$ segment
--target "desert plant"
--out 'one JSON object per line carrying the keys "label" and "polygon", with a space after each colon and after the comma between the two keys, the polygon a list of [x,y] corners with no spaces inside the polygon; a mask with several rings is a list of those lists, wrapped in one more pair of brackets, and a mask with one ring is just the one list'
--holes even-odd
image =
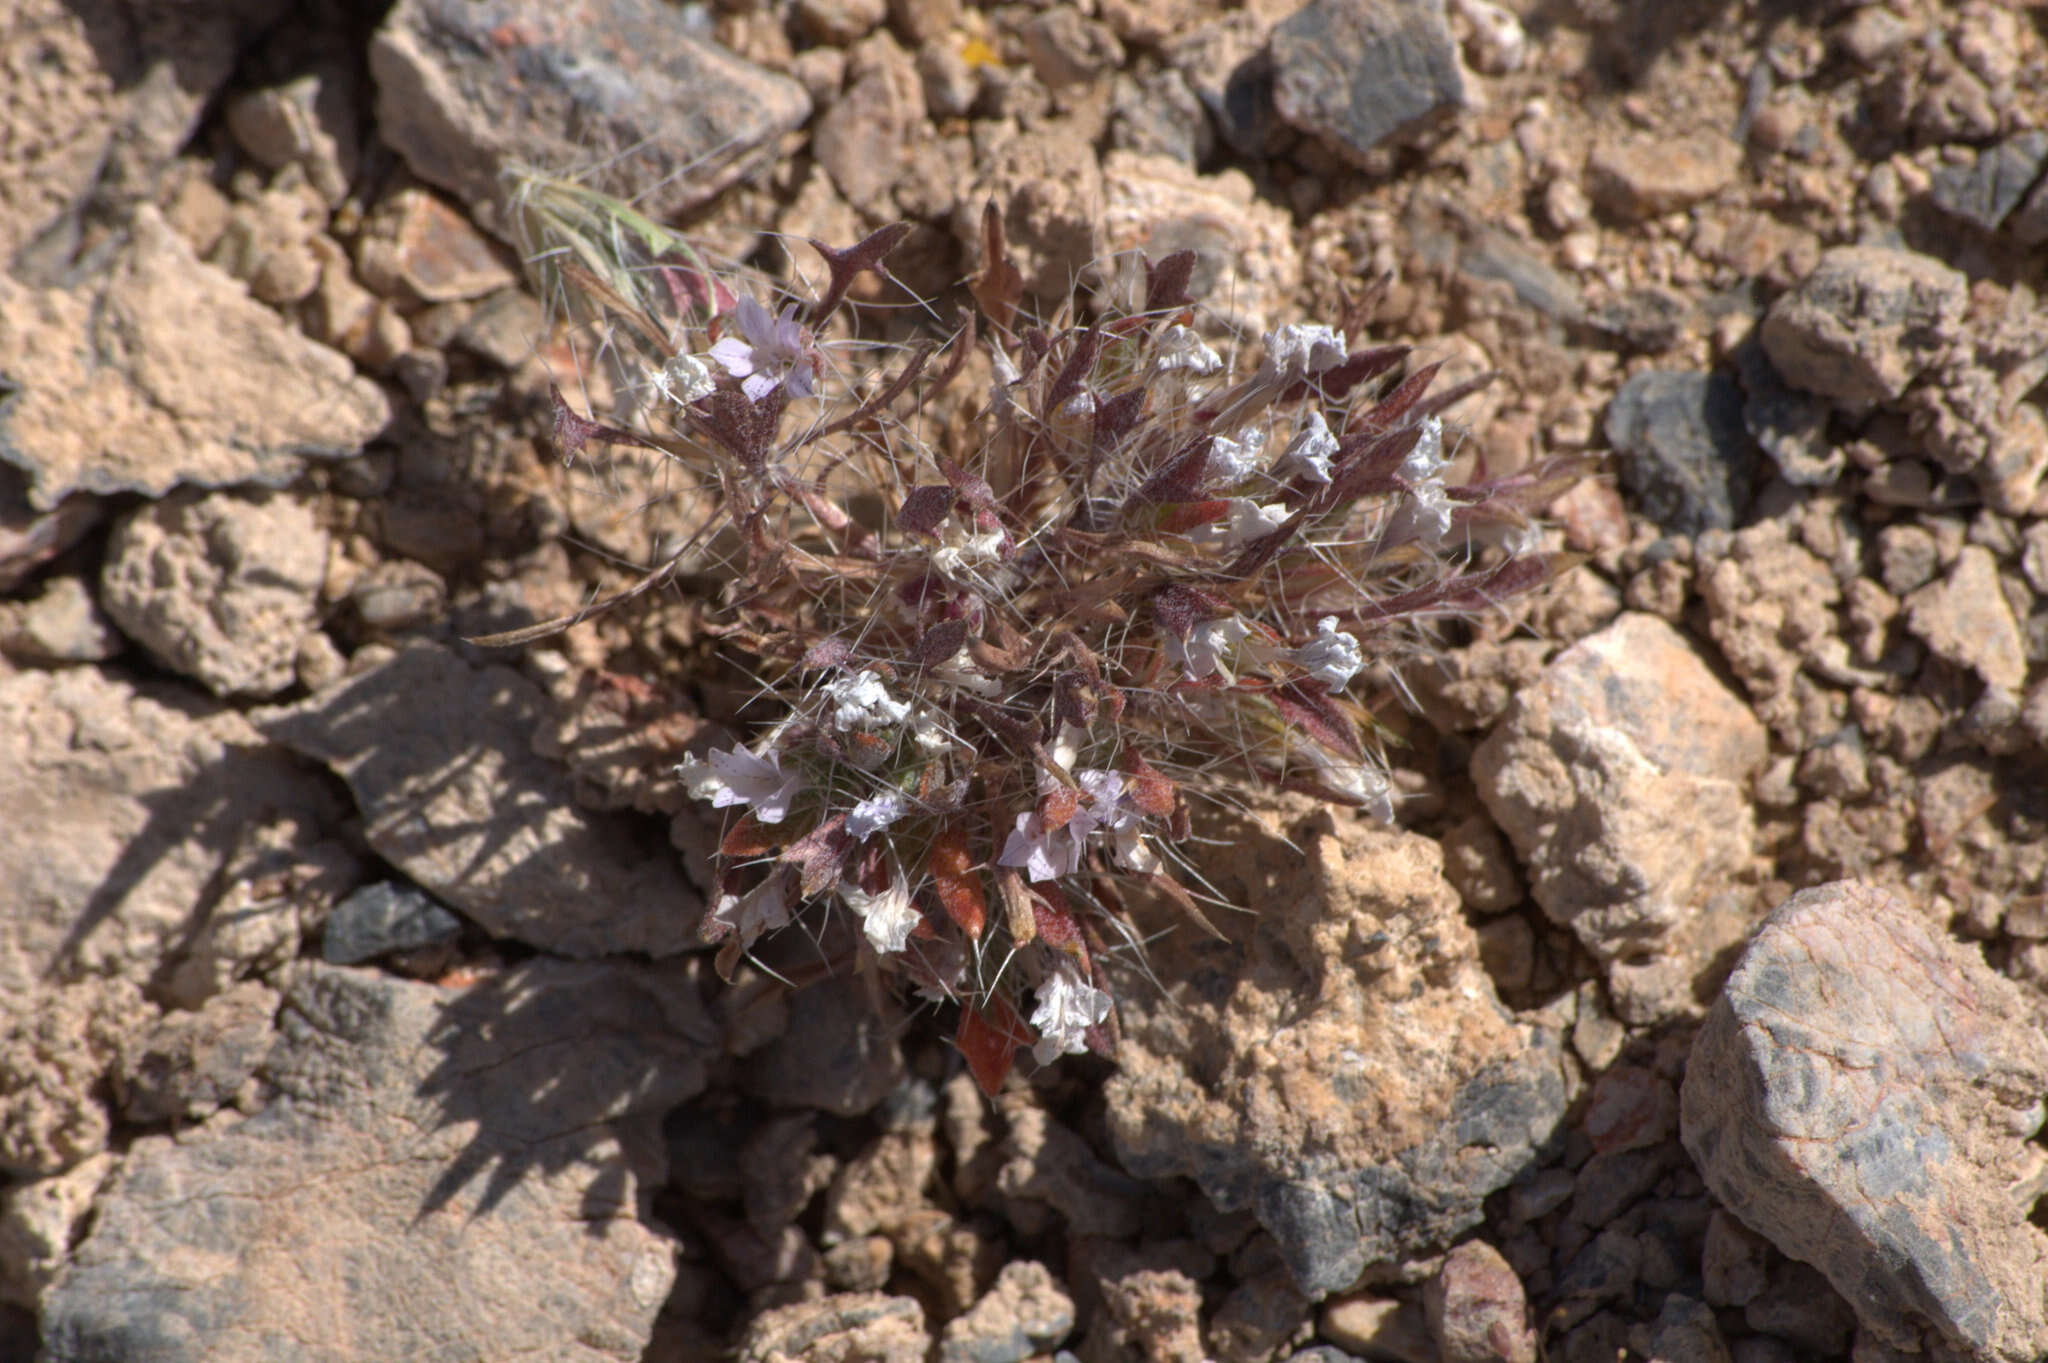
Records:
{"label": "desert plant", "polygon": [[[589,190],[557,194],[530,176],[519,199],[539,283],[612,330],[611,353],[654,400],[614,424],[581,414],[554,392],[555,438],[565,459],[600,441],[645,446],[689,465],[714,502],[714,525],[731,549],[715,630],[762,686],[764,719],[748,741],[688,758],[677,773],[692,795],[725,812],[714,901],[703,926],[722,971],[815,900],[858,920],[862,964],[959,1009],[957,1042],[983,1087],[993,1091],[1026,1045],[1041,1063],[1087,1050],[1114,1055],[1117,1020],[1101,957],[1124,931],[1133,887],[1164,895],[1206,927],[1198,883],[1176,845],[1190,835],[1190,800],[1216,798],[1234,782],[1267,781],[1391,819],[1395,808],[1372,717],[1352,692],[1365,664],[1419,645],[1431,620],[1477,613],[1552,576],[1560,560],[1530,547],[1528,511],[1575,474],[1565,461],[1450,487],[1441,412],[1473,386],[1429,394],[1434,365],[1398,378],[1407,347],[1366,346],[1330,324],[1281,325],[1256,348],[1210,345],[1189,292],[1193,253],[1147,262],[1138,306],[1037,324],[1027,318],[995,210],[986,213],[978,305],[944,344],[899,352],[892,372],[844,375],[819,338],[862,272],[877,271],[908,229],[890,226],[843,250],[813,242],[826,273],[816,298],[778,306],[720,281],[672,235]],[[995,371],[966,450],[929,449],[900,413],[944,390],[983,346]]]}

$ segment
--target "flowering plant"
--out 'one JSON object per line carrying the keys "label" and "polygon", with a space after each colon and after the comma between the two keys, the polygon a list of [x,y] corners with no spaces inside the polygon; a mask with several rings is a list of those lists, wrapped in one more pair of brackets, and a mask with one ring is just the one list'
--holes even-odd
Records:
{"label": "flowering plant", "polygon": [[[1177,844],[1190,837],[1190,804],[1232,780],[1272,782],[1391,819],[1395,804],[1369,712],[1353,692],[1361,671],[1414,643],[1428,620],[1475,613],[1549,578],[1560,561],[1532,548],[1527,511],[1577,474],[1563,462],[1451,487],[1441,412],[1476,385],[1429,394],[1434,365],[1395,380],[1407,347],[1364,347],[1329,325],[1283,325],[1264,337],[1255,364],[1217,352],[1196,328],[1191,251],[1147,263],[1142,304],[1082,322],[1032,325],[992,207],[976,301],[942,352],[917,347],[860,399],[826,367],[818,338],[862,271],[877,271],[908,228],[888,227],[843,250],[816,243],[828,276],[816,299],[779,310],[713,279],[696,258],[654,243],[613,286],[579,269],[582,298],[630,331],[659,401],[622,426],[584,417],[555,393],[555,438],[567,458],[595,440],[648,446],[696,469],[737,549],[716,629],[773,697],[772,714],[749,739],[686,758],[677,771],[689,794],[725,811],[714,902],[702,926],[723,970],[813,902],[851,916],[859,964],[960,1009],[956,1039],[978,1080],[992,1092],[1027,1045],[1041,1064],[1084,1050],[1114,1056],[1117,1016],[1102,964],[1135,892],[1161,893],[1206,928]],[[967,449],[929,448],[894,414],[952,384],[978,347],[994,370]]]}

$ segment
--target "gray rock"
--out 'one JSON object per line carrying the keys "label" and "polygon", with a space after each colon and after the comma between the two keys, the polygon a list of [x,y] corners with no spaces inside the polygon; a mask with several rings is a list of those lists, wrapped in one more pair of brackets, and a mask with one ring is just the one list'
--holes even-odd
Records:
{"label": "gray rock", "polygon": [[1233,151],[1245,156],[1262,156],[1276,132],[1284,132],[1273,106],[1274,66],[1266,45],[1271,24],[1249,9],[1229,13],[1168,40],[1162,52],[1171,69],[1178,71],[1215,124],[1216,132]]}
{"label": "gray rock", "polygon": [[1251,1210],[1271,1235],[1298,1288],[1314,1299],[1349,1287],[1369,1265],[1432,1251],[1480,1220],[1482,1200],[1525,1167],[1557,1129],[1565,1101],[1561,1045],[1554,1031],[1515,1018],[1496,1002],[1455,891],[1441,877],[1439,850],[1429,839],[1371,828],[1296,806],[1303,820],[1289,827],[1271,812],[1209,831],[1239,845],[1234,859],[1208,868],[1220,893],[1260,912],[1218,916],[1222,942],[1184,931],[1163,934],[1152,948],[1157,977],[1171,984],[1120,991],[1120,1067],[1107,1086],[1110,1131],[1120,1161],[1138,1177],[1190,1176],[1223,1211]]}
{"label": "gray rock", "polygon": [[277,1097],[255,1115],[180,1136],[140,1138],[100,1200],[94,1227],[42,1301],[45,1358],[53,1363],[118,1358],[225,1363],[280,1358],[542,1357],[583,1362],[640,1359],[674,1275],[675,1242],[648,1221],[648,1193],[664,1176],[653,1131],[661,1110],[698,1094],[715,1041],[691,980],[673,970],[539,962],[459,991],[315,964],[288,991],[280,1041],[262,1068]]}
{"label": "gray rock", "polygon": [[1968,301],[1966,276],[1931,257],[1900,249],[1861,246],[1833,248],[1797,287],[1780,298],[1766,315],[1759,337],[1773,364],[1788,385],[1854,406],[1896,400],[1906,388],[1960,334]]}
{"label": "gray rock", "polygon": [[1442,0],[1316,0],[1275,27],[1270,38],[1274,108],[1287,123],[1323,138],[1351,158],[1360,159],[1377,146],[1448,119],[1464,108],[1466,97],[1458,54],[1449,29]]}
{"label": "gray rock", "polygon": [[455,940],[462,930],[462,920],[418,889],[395,882],[384,882],[360,888],[333,908],[325,921],[322,943],[322,958],[332,964],[351,965],[366,962],[390,952],[414,950]]}
{"label": "gray rock", "polygon": [[1210,156],[1216,137],[1201,103],[1181,73],[1169,66],[1140,77],[1119,73],[1114,82],[1109,147],[1148,156],[1164,156],[1194,167]]}
{"label": "gray rock", "polygon": [[1730,1363],[1730,1355],[1712,1308],[1700,1301],[1675,1293],[1665,1298],[1652,1329],[1650,1356],[1664,1363]]}
{"label": "gray rock", "polygon": [[[1802,1358],[1838,1357],[1847,1351],[1857,1328],[1857,1316],[1833,1285],[1811,1265],[1794,1261],[1780,1261],[1765,1290],[1745,1306],[1742,1319],[1750,1328],[1790,1341]],[[1937,1344],[1932,1356],[1949,1360],[1956,1356]]]}
{"label": "gray rock", "polygon": [[1459,257],[1459,269],[1474,279],[1498,281],[1507,284],[1522,303],[1554,321],[1570,325],[1583,320],[1585,312],[1581,287],[1508,233],[1481,226],[1472,232]]}
{"label": "gray rock", "polygon": [[703,896],[685,878],[679,859],[655,837],[643,836],[621,817],[590,814],[577,805],[571,773],[531,753],[532,736],[547,714],[547,699],[534,683],[502,664],[475,669],[452,652],[424,642],[297,705],[259,714],[264,730],[280,743],[332,767],[349,785],[363,818],[364,837],[383,858],[489,932],[574,958],[638,951],[664,957],[693,947]]}
{"label": "gray rock", "polygon": [[1972,155],[1968,161],[1943,165],[1933,173],[1930,197],[1937,207],[1988,232],[1997,230],[2021,203],[2048,163],[2048,133],[2036,130],[2018,133]]}
{"label": "gray rock", "polygon": [[1071,1298],[1041,1263],[1020,1260],[1005,1265],[992,1288],[966,1313],[948,1322],[940,1338],[939,1363],[1020,1363],[1034,1355],[1042,1355],[1062,1344],[1075,1326],[1075,1307]]}
{"label": "gray rock", "polygon": [[186,492],[138,509],[114,528],[101,577],[101,599],[113,621],[164,665],[199,682],[218,696],[270,696],[294,685],[300,639],[316,625],[319,591],[326,573],[327,539],[308,500],[280,493],[216,493],[200,496]]}
{"label": "gray rock", "polygon": [[1605,1304],[1619,1300],[1633,1290],[1642,1261],[1642,1248],[1636,1236],[1615,1226],[1604,1230],[1575,1255],[1554,1289],[1560,1303],[1546,1319],[1546,1327],[1579,1324]]}
{"label": "gray rock", "polygon": [[1772,915],[1746,952],[1693,1046],[1682,1094],[1682,1139],[1718,1201],[1790,1256],[1817,1266],[1848,1301],[1865,1330],[1899,1349],[1952,1351],[1974,1360],[2034,1360],[2048,1352],[2048,1242],[2011,1190],[2028,1139],[2042,1124],[2040,1094],[2048,1085],[2048,1047],[2041,1004],[1987,968],[1975,951],[1951,942],[1925,917],[1874,886],[1841,882],[1796,894]]}
{"label": "gray rock", "polygon": [[1693,952],[1685,930],[1723,878],[1749,862],[1754,825],[1747,792],[1750,777],[1766,758],[1767,736],[1745,704],[1727,689],[1684,638],[1658,616],[1631,612],[1554,658],[1535,685],[1521,689],[1503,720],[1473,754],[1472,772],[1479,794],[1527,866],[1532,895],[1554,921],[1568,928],[1603,963],[1660,951]]}
{"label": "gray rock", "polygon": [[652,0],[609,0],[574,8],[533,0],[400,0],[372,40],[369,54],[378,129],[420,178],[455,193],[482,219],[494,218],[499,201],[498,171],[509,160],[553,168],[605,165],[604,186],[635,197],[641,210],[662,221],[701,204],[774,157],[781,135],[803,125],[812,111],[810,98],[796,81],[761,70],[692,30],[684,10]]}
{"label": "gray rock", "polygon": [[1620,463],[1620,481],[1632,492],[1643,514],[1668,532],[1693,536],[1709,529],[1733,529],[1748,508],[1756,479],[1757,456],[1744,424],[1742,391],[1728,374],[1650,370],[1631,376],[1615,395],[1604,421],[1608,443],[1628,457]]}
{"label": "gray rock", "polygon": [[298,477],[307,459],[351,457],[390,420],[388,401],[343,355],[308,339],[277,312],[255,301],[236,280],[200,260],[154,209],[143,205],[134,216],[129,238],[102,276],[76,289],[36,289],[0,272],[0,459],[27,473],[30,506],[48,512],[74,490],[161,496],[179,482],[211,487],[251,483],[279,487]]}
{"label": "gray rock", "polygon": [[1836,482],[1848,462],[1845,446],[1829,438],[1828,425],[1832,405],[1822,396],[1797,391],[1782,380],[1761,343],[1750,340],[1737,347],[1733,355],[1745,394],[1743,422],[1750,435],[1772,460],[1783,479],[1797,486],[1829,486]]}

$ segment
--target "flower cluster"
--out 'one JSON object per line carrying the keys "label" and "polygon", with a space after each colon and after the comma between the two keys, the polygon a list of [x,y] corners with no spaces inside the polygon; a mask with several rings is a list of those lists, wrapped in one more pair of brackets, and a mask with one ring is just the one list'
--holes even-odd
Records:
{"label": "flower cluster", "polygon": [[[992,210],[974,316],[939,350],[922,347],[857,391],[831,374],[819,339],[858,274],[879,268],[903,230],[887,228],[844,250],[817,245],[830,278],[813,301],[772,310],[680,258],[644,261],[662,286],[598,298],[653,347],[647,366],[664,401],[617,427],[579,415],[556,395],[556,439],[569,457],[590,441],[635,442],[689,463],[715,495],[736,553],[717,631],[772,698],[754,735],[686,759],[677,773],[690,794],[725,814],[714,903],[703,925],[724,969],[813,903],[848,915],[847,960],[959,1009],[957,1040],[979,1080],[993,1090],[1023,1047],[1045,1064],[1066,1053],[1115,1053],[1116,1012],[1102,965],[1133,893],[1157,893],[1202,918],[1180,872],[1191,806],[1226,781],[1269,782],[1392,819],[1393,795],[1360,687],[1430,619],[1476,613],[1551,576],[1557,562],[1525,549],[1527,512],[1577,473],[1560,464],[1452,486],[1443,411],[1471,387],[1430,394],[1434,365],[1409,371],[1405,346],[1367,346],[1329,325],[1281,325],[1246,355],[1213,349],[1189,292],[1192,252],[1148,263],[1142,307],[1060,327],[1029,324]],[[926,448],[896,414],[951,385],[979,349],[994,372],[966,449]]]}

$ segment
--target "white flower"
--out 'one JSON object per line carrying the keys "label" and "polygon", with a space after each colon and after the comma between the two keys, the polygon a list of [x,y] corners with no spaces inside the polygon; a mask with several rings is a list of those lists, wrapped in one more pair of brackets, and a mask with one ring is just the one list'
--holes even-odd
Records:
{"label": "white flower", "polygon": [[675,770],[693,799],[709,799],[716,809],[741,804],[750,805],[763,824],[780,823],[787,815],[802,783],[800,774],[781,772],[779,751],[771,750],[765,759],[743,749],[728,751],[712,749],[708,764],[691,754]]}
{"label": "white flower", "polygon": [[1096,400],[1093,394],[1086,389],[1082,389],[1064,402],[1059,409],[1059,415],[1070,418],[1078,418],[1092,415],[1096,409]]}
{"label": "white flower", "polygon": [[935,754],[960,746],[947,731],[941,721],[930,712],[920,710],[910,720],[910,734],[920,748]]}
{"label": "white flower", "polygon": [[1157,871],[1163,863],[1156,850],[1144,841],[1142,828],[1143,812],[1129,800],[1129,785],[1121,774],[1111,771],[1088,769],[1076,773],[1076,782],[1091,799],[1090,812],[1100,830],[1110,834],[1113,855],[1119,864],[1130,870],[1147,873]]}
{"label": "white flower", "polygon": [[1417,485],[1439,479],[1449,462],[1443,453],[1443,424],[1439,417],[1432,416],[1423,422],[1417,443],[1404,460],[1399,471],[1400,476],[1409,483]]}
{"label": "white flower", "polygon": [[1280,461],[1281,465],[1296,467],[1312,481],[1326,484],[1330,481],[1332,461],[1339,452],[1339,443],[1331,432],[1322,413],[1311,409],[1307,420],[1286,447]]}
{"label": "white flower", "polygon": [[1230,500],[1230,511],[1228,543],[1236,547],[1249,540],[1262,537],[1280,528],[1288,519],[1291,513],[1283,503],[1273,503],[1262,506],[1251,499]]}
{"label": "white flower", "polygon": [[1033,1057],[1042,1065],[1051,1064],[1061,1055],[1086,1053],[1085,1029],[1105,1021],[1113,1004],[1110,995],[1089,985],[1080,978],[1077,967],[1062,958],[1036,990],[1038,1003],[1030,1021],[1041,1037],[1033,1046]]}
{"label": "white flower", "polygon": [[1035,882],[1073,874],[1078,870],[1086,839],[1097,823],[1086,809],[1077,809],[1064,826],[1057,829],[1047,829],[1043,819],[1035,810],[1017,815],[1015,828],[1007,839],[997,864],[1025,869],[1029,879]]}
{"label": "white flower", "polygon": [[1397,542],[1413,537],[1431,545],[1440,543],[1449,533],[1452,525],[1453,510],[1442,482],[1432,481],[1415,486],[1400,505],[1391,528],[1390,539]]}
{"label": "white flower", "polygon": [[889,791],[859,802],[849,812],[845,826],[848,835],[857,843],[885,829],[908,812],[909,802],[902,793]]}
{"label": "white flower", "polygon": [[1156,369],[1161,372],[1185,371],[1195,376],[1208,376],[1220,371],[1223,363],[1217,353],[1204,342],[1194,330],[1184,325],[1177,324],[1168,328],[1159,339],[1155,362]]}
{"label": "white flower", "polygon": [[654,385],[663,398],[678,406],[685,406],[712,393],[716,387],[707,365],[697,355],[679,354],[669,360],[654,380]]}
{"label": "white flower", "polygon": [[711,931],[706,934],[715,940],[731,933],[737,933],[743,948],[750,948],[763,933],[785,926],[790,920],[790,907],[786,893],[787,875],[776,872],[742,897],[721,893],[710,915]]}
{"label": "white flower", "polygon": [[1228,665],[1228,657],[1249,633],[1248,626],[1235,615],[1227,618],[1203,621],[1194,626],[1185,641],[1168,632],[1165,637],[1169,655],[1181,665],[1189,678],[1198,680],[1213,673],[1220,673],[1227,682],[1235,679]]}
{"label": "white flower", "polygon": [[801,398],[813,396],[813,370],[794,302],[786,306],[777,318],[753,298],[741,296],[731,317],[741,335],[727,335],[711,348],[710,357],[732,376],[742,380],[742,390],[750,401],[758,402],[779,385],[786,385],[790,395]]}
{"label": "white flower", "polygon": [[851,882],[841,882],[840,894],[847,906],[862,919],[864,934],[877,953],[890,954],[904,951],[911,933],[922,920],[922,916],[912,904],[910,890],[904,878],[897,874],[883,891],[870,895]]}
{"label": "white flower", "polygon": [[940,572],[950,578],[957,578],[968,568],[995,561],[1000,558],[1004,537],[1000,528],[985,533],[967,535],[959,544],[942,546],[931,555],[931,564]]}
{"label": "white flower", "polygon": [[1208,480],[1228,484],[1240,482],[1258,471],[1267,433],[1261,428],[1246,429],[1241,440],[1232,440],[1221,436],[1213,437],[1205,470]]}
{"label": "white flower", "polygon": [[825,695],[835,708],[832,718],[833,726],[840,730],[868,730],[898,725],[908,718],[911,706],[891,696],[878,673],[864,669],[848,677],[842,677],[825,686]]}
{"label": "white flower", "polygon": [[1318,636],[1290,654],[1290,660],[1310,673],[1333,691],[1342,690],[1363,666],[1362,654],[1356,637],[1349,633],[1337,630],[1337,617],[1327,616],[1318,621]]}
{"label": "white flower", "polygon": [[1347,359],[1347,344],[1342,334],[1327,326],[1319,324],[1287,324],[1276,329],[1265,337],[1266,353],[1260,369],[1261,377],[1270,381],[1291,382],[1328,371]]}
{"label": "white flower", "polygon": [[1317,768],[1324,785],[1334,792],[1360,802],[1373,817],[1384,823],[1393,823],[1394,815],[1391,786],[1385,774],[1376,766],[1366,763],[1354,763],[1329,752],[1311,741],[1298,748]]}

